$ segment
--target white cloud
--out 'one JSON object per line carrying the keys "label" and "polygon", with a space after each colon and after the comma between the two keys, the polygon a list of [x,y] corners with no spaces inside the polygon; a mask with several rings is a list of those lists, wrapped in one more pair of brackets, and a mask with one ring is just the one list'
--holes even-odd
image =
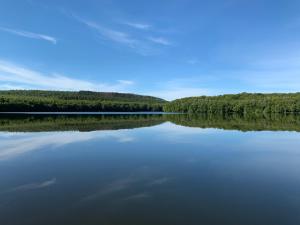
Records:
{"label": "white cloud", "polygon": [[160,177],[162,178],[158,178],[152,181],[147,185],[151,186],[162,185],[167,183],[171,181],[172,179],[169,177]]}
{"label": "white cloud", "polygon": [[30,89],[30,87],[22,85],[13,84],[9,84],[5,83],[4,84],[0,84],[0,89],[3,90],[19,90]]}
{"label": "white cloud", "polygon": [[46,35],[42,34],[34,33],[27,31],[13,29],[2,27],[0,27],[0,30],[6,32],[16,35],[28,38],[42,40],[47,41],[53,44],[55,44],[57,43],[57,39],[51,36]]}
{"label": "white cloud", "polygon": [[148,41],[149,40],[157,44],[169,46],[170,45],[172,45],[172,43],[168,40],[166,38],[160,37],[148,37]]}
{"label": "white cloud", "polygon": [[119,31],[111,29],[106,28],[94,22],[86,20],[81,19],[79,20],[87,26],[98,31],[101,35],[103,37],[106,39],[116,42],[125,44],[129,46],[132,46],[138,41],[130,37],[130,35],[124,32]]}
{"label": "white cloud", "polygon": [[143,193],[133,194],[135,195],[130,195],[122,199],[122,201],[134,201],[143,200],[147,198],[150,198],[151,196],[150,194],[142,192]]}
{"label": "white cloud", "polygon": [[115,84],[99,83],[78,79],[71,78],[63,75],[54,73],[49,75],[38,72],[34,70],[28,69],[10,62],[0,60],[0,81],[7,82],[0,85],[3,89],[22,89],[24,86],[24,89],[40,89],[63,90],[72,90],[76,91],[80,90],[103,91],[110,91],[108,92],[117,91],[125,91],[127,87],[133,84],[133,81],[123,80],[117,81]]}
{"label": "white cloud", "polygon": [[88,27],[94,30],[99,34],[100,34],[100,37],[108,41],[110,41],[127,47],[133,50],[137,53],[146,56],[156,54],[160,52],[151,46],[146,42],[139,39],[133,37],[128,33],[113,29],[108,28],[101,25],[92,21],[82,19],[82,18],[73,15],[73,18],[84,24]]}
{"label": "white cloud", "polygon": [[142,194],[137,189],[135,194],[133,193],[128,196],[128,190],[134,186],[138,186],[143,189],[142,192],[144,193],[145,190],[150,191],[153,186],[163,185],[171,181],[171,177],[160,176],[156,176],[158,175],[155,171],[155,169],[144,167],[141,168],[138,168],[130,172],[128,176],[122,176],[121,178],[117,178],[107,183],[102,185],[102,187],[94,192],[82,198],[81,202],[89,201],[98,200],[103,197],[107,197],[109,194],[111,199],[120,200],[122,201],[127,200],[133,200],[142,198],[147,197],[151,197],[148,195]]}
{"label": "white cloud", "polygon": [[83,198],[82,197],[82,201],[89,201],[98,199],[102,197],[120,192],[129,188],[135,183],[137,182],[137,177],[131,176],[130,175],[129,177],[118,179],[108,184],[99,190],[94,193],[88,195]]}
{"label": "white cloud", "polygon": [[123,84],[130,85],[134,84],[134,82],[130,80],[118,80],[119,83]]}
{"label": "white cloud", "polygon": [[[148,38],[144,36],[139,32],[132,32],[128,31],[128,28],[124,27],[126,31],[113,28],[114,27],[109,27],[94,21],[85,19],[81,17],[70,11],[62,10],[63,13],[69,17],[83,24],[89,28],[95,31],[98,36],[103,39],[110,42],[125,46],[130,49],[143,56],[156,55],[161,53],[161,49],[157,48],[154,44],[167,45],[171,45],[172,43],[164,38],[160,37],[156,38],[157,37],[152,37]],[[124,21],[119,21],[116,23],[126,25],[132,27],[141,31],[146,30],[151,28],[151,25],[145,23]]]}
{"label": "white cloud", "polygon": [[136,139],[134,137],[130,137],[124,136],[125,137],[120,137],[118,140],[118,142],[123,143],[127,143],[134,142]]}
{"label": "white cloud", "polygon": [[142,30],[148,30],[151,26],[151,25],[143,23],[127,22],[122,23],[124,24],[134,28]]}
{"label": "white cloud", "polygon": [[44,182],[39,182],[27,184],[21,185],[17,187],[13,188],[10,190],[9,191],[9,192],[22,191],[26,191],[40,189],[48,187],[54,185],[56,182],[56,178],[52,178],[54,179],[43,181]]}
{"label": "white cloud", "polygon": [[0,160],[10,159],[26,153],[42,149],[48,147],[47,149],[55,148],[70,144],[78,143],[96,139],[113,139],[118,142],[123,143],[132,142],[136,140],[136,138],[128,135],[127,130],[123,131],[96,131],[84,133],[78,132],[59,132],[55,133],[49,132],[44,132],[32,134],[33,133],[15,133],[14,135],[8,136],[6,135],[7,133],[0,132]]}

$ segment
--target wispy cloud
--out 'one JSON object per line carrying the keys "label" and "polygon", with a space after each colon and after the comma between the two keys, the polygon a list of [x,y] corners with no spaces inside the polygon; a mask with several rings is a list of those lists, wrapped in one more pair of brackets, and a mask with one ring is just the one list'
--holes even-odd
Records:
{"label": "wispy cloud", "polygon": [[138,200],[146,198],[151,197],[150,193],[152,190],[154,188],[161,185],[164,185],[171,181],[171,177],[160,176],[155,169],[148,167],[142,167],[130,172],[128,176],[117,178],[107,183],[103,183],[99,188],[99,189],[85,196],[81,200],[81,202],[91,201],[98,200],[104,197],[110,196],[110,199],[116,202],[121,202],[131,200]]}
{"label": "wispy cloud", "polygon": [[99,190],[94,193],[88,195],[83,198],[82,197],[82,201],[89,201],[98,199],[102,197],[124,191],[125,190],[131,187],[137,181],[136,177],[130,176],[126,178],[124,178],[118,179],[108,184]]}
{"label": "wispy cloud", "polygon": [[0,27],[0,31],[7,32],[15,35],[24,37],[34,39],[47,41],[53,44],[55,44],[57,43],[57,39],[51,36],[50,36],[43,34],[35,33],[27,31],[20,30],[7,28],[5,27]]}
{"label": "wispy cloud", "polygon": [[148,41],[149,39],[152,43],[153,42],[157,44],[164,45],[168,46],[173,44],[168,40],[166,38],[160,37],[148,37]]}
{"label": "wispy cloud", "polygon": [[13,188],[10,190],[8,191],[11,192],[22,191],[26,191],[40,189],[48,187],[54,185],[56,182],[56,178],[52,178],[54,179],[43,181],[44,182],[39,182],[27,184],[21,185],[17,187]]}
{"label": "wispy cloud", "polygon": [[131,47],[133,47],[137,42],[137,40],[133,39],[130,35],[124,32],[119,31],[107,28],[104,27],[92,21],[85,20],[81,19],[79,19],[80,21],[90,28],[97,30],[101,35],[103,37],[106,39],[116,42],[125,44]]}
{"label": "wispy cloud", "polygon": [[148,193],[144,192],[136,194],[133,195],[130,195],[120,200],[125,201],[134,201],[143,200],[147,198],[149,198],[152,196]]}
{"label": "wispy cloud", "polygon": [[146,42],[134,37],[127,32],[121,31],[114,29],[108,28],[97,23],[93,21],[83,19],[77,16],[72,15],[73,18],[82,23],[91,29],[92,29],[97,32],[100,36],[102,38],[105,40],[110,41],[114,43],[120,44],[129,48],[142,55],[146,56],[150,55],[157,54],[158,51]]}
{"label": "wispy cloud", "polygon": [[118,80],[119,83],[123,84],[130,85],[134,84],[134,81],[128,80]]}
{"label": "wispy cloud", "polygon": [[[157,38],[153,37],[147,38],[142,31],[150,29],[151,25],[145,23],[133,22],[117,22],[118,24],[122,24],[127,26],[127,27],[123,27],[123,30],[120,30],[120,28],[114,28],[117,27],[113,25],[107,26],[95,21],[86,19],[79,16],[72,12],[67,11],[63,10],[63,13],[73,19],[83,24],[89,28],[95,31],[98,36],[103,39],[111,42],[117,44],[122,45],[128,48],[141,55],[145,56],[156,55],[161,53],[161,49],[160,49],[154,44],[167,45],[171,45],[171,42],[161,37]],[[128,26],[137,29],[142,32],[131,32],[128,28]]]}
{"label": "wispy cloud", "polygon": [[171,178],[169,177],[161,177],[163,178],[159,178],[152,181],[147,185],[151,186],[162,185],[167,183],[171,181]]}
{"label": "wispy cloud", "polygon": [[39,89],[72,90],[81,90],[104,91],[116,91],[118,92],[122,91],[126,91],[126,88],[134,83],[133,81],[125,80],[119,80],[114,84],[100,83],[88,81],[80,79],[71,78],[67,76],[55,73],[49,75],[34,70],[28,69],[10,62],[0,60],[0,81],[7,82],[0,85],[3,89]]}
{"label": "wispy cloud", "polygon": [[151,25],[144,23],[128,22],[125,22],[121,23],[129,26],[130,26],[130,27],[142,30],[148,30],[151,26]]}
{"label": "wispy cloud", "polygon": [[126,131],[113,131],[115,132],[107,131],[95,131],[84,133],[77,132],[45,133],[40,133],[32,135],[31,133],[16,133],[11,136],[7,136],[7,134],[0,132],[0,160],[5,160],[13,158],[18,156],[24,154],[38,150],[43,148],[48,147],[47,149],[53,149],[70,144],[78,143],[87,141],[95,139],[112,139],[116,141],[121,143],[126,142],[133,142],[137,138],[129,136]]}

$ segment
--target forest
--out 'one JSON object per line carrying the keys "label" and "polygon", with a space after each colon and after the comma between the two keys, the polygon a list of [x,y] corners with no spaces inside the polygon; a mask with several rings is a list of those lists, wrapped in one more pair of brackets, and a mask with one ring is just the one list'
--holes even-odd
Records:
{"label": "forest", "polygon": [[163,112],[169,112],[198,114],[202,113],[215,114],[229,114],[233,113],[240,114],[264,114],[277,113],[284,114],[300,112],[300,93],[274,94],[262,94],[258,93],[254,94],[249,93],[233,94],[229,94],[217,96],[207,96],[191,97],[179,99],[169,102],[163,99],[150,96],[123,93],[83,91],[75,92],[63,91],[17,90],[0,91],[0,112]]}
{"label": "forest", "polygon": [[13,90],[9,91],[0,91],[0,112],[89,112],[87,111],[95,112],[129,112],[152,111],[162,111],[162,108],[166,101],[162,99],[149,96],[145,96],[125,93],[101,92],[80,91],[78,92],[58,91],[21,90],[23,91]]}
{"label": "forest", "polygon": [[240,94],[231,94],[216,96],[209,96],[191,97],[179,99],[175,100],[164,105],[163,109],[167,112],[197,113],[222,114],[228,114],[232,113],[243,114],[251,114],[253,113],[258,114],[279,113],[283,114],[292,113],[300,113],[300,93],[284,94],[258,94],[242,93]]}

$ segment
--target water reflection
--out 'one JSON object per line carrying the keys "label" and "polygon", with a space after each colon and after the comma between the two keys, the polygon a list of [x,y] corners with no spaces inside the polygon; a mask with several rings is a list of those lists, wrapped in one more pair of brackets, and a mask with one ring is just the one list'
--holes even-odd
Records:
{"label": "water reflection", "polygon": [[35,183],[25,184],[15,187],[11,188],[13,189],[8,190],[8,192],[14,192],[23,191],[27,191],[39,189],[45,188],[55,184],[56,182],[56,178],[54,178],[52,179],[40,182]]}
{"label": "water reflection", "polygon": [[291,225],[300,223],[300,178],[299,174],[300,158],[300,133],[287,131],[299,131],[299,117],[290,115],[283,117],[239,117],[232,115],[226,117],[218,116],[214,118],[207,115],[177,115],[109,116],[73,116],[17,116],[12,118],[4,117],[0,119],[0,216],[1,225],[50,225],[54,224],[91,225],[97,224],[130,225],[209,224],[213,225],[226,224],[240,224],[253,225],[268,224]]}
{"label": "water reflection", "polygon": [[190,127],[209,128],[215,128],[228,130],[251,131],[267,131],[265,130],[274,131],[300,131],[300,114],[289,114],[285,115],[279,114],[268,114],[264,115],[260,114],[258,115],[252,114],[248,115],[230,114],[221,115],[211,114],[186,114],[182,115],[168,115],[170,121],[176,124]]}
{"label": "water reflection", "polygon": [[20,115],[0,116],[0,131],[17,132],[32,132],[55,131],[84,131],[109,130],[128,129],[153,126],[161,124],[165,122],[170,122],[178,125],[190,127],[207,128],[215,128],[229,130],[252,131],[261,131],[265,130],[276,131],[300,131],[300,115],[295,114],[283,115],[279,114],[261,115],[246,115],[242,116],[237,114],[223,115],[201,114],[153,114],[137,115],[139,114],[113,115],[106,114],[102,115]]}
{"label": "water reflection", "polygon": [[13,135],[9,135],[0,133],[1,142],[0,155],[0,160],[5,159],[36,150],[43,148],[54,149],[65,145],[78,143],[83,142],[91,141],[97,139],[97,140],[106,139],[112,139],[116,141],[121,143],[130,142],[134,141],[134,137],[130,136],[125,133],[119,132],[113,132],[109,131],[97,132],[87,132],[83,133],[73,132],[54,132],[22,133],[14,133]]}
{"label": "water reflection", "polygon": [[82,131],[109,130],[128,129],[142,127],[153,126],[161,123],[165,121],[165,118],[160,114],[144,114],[146,115],[140,114],[113,115],[109,115],[106,114],[102,115],[4,115],[0,116],[0,131],[23,132],[31,132],[54,131]]}

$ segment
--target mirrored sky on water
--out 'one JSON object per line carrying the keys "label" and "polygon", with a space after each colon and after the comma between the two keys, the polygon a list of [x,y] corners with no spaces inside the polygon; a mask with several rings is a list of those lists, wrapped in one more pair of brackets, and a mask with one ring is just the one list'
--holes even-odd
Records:
{"label": "mirrored sky on water", "polygon": [[211,128],[206,129],[181,126],[167,121],[159,125],[141,128],[84,132],[72,131],[48,132],[0,132],[0,218],[6,225],[17,224],[99,224],[193,224],[294,224],[300,221],[299,213],[300,205],[300,178],[299,174],[300,156],[300,133],[284,131],[257,131],[244,132]]}

